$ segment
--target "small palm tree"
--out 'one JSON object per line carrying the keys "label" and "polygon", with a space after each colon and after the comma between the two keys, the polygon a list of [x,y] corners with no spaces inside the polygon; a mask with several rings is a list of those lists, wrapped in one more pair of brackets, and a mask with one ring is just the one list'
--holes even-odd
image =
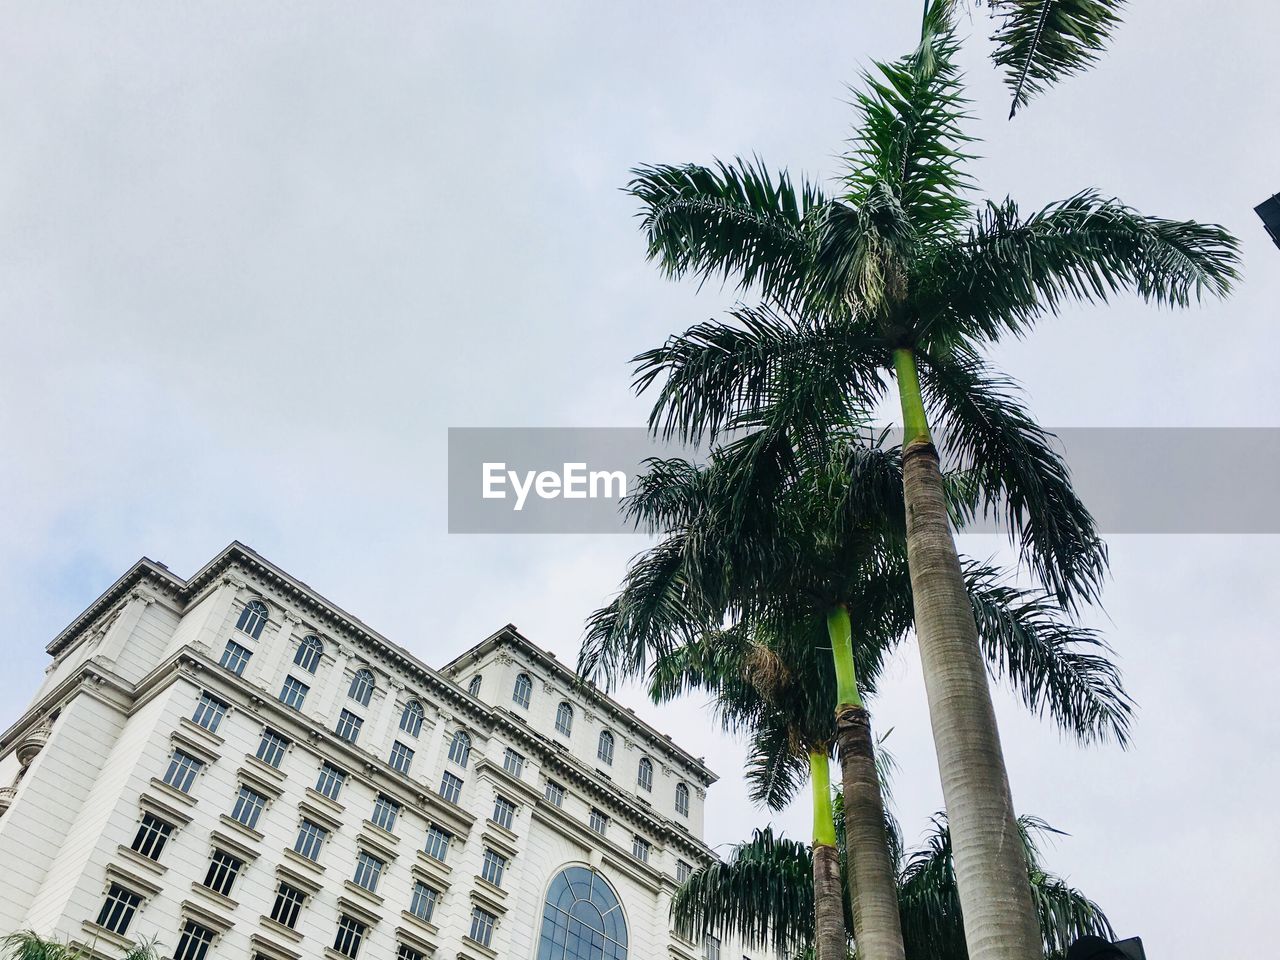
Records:
{"label": "small palm tree", "polygon": [[1147,216],[1089,190],[1025,215],[1012,200],[975,205],[967,172],[966,102],[956,60],[953,2],[929,0],[918,49],[896,62],[878,64],[855,95],[860,123],[833,196],[754,161],[639,168],[630,189],[641,202],[650,255],[674,276],[719,277],[761,294],[763,306],[735,311],[735,323],[703,323],[638,358],[637,389],[660,385],[649,425],[662,436],[709,442],[766,404],[791,416],[793,431],[853,420],[876,405],[895,380],[904,429],[903,493],[916,628],[971,953],[975,960],[1033,960],[1040,948],[1022,850],[1009,842],[1016,820],[977,630],[952,529],[941,456],[970,470],[982,492],[981,510],[1005,516],[1033,573],[1066,606],[1094,599],[1106,569],[1106,552],[1051,440],[1015,398],[1013,384],[988,368],[981,351],[1004,336],[1021,336],[1068,301],[1101,302],[1126,289],[1163,306],[1184,306],[1205,295],[1225,295],[1237,272],[1236,241],[1220,227]]}
{"label": "small palm tree", "polygon": [[[43,937],[32,930],[12,933],[0,940],[0,955],[6,960],[87,960],[93,955],[91,951],[64,941]],[[141,942],[130,949],[121,960],[160,960],[153,942]]]}

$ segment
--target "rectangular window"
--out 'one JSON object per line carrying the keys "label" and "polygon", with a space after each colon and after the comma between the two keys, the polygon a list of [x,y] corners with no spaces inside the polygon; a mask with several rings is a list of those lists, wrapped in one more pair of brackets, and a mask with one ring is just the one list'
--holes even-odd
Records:
{"label": "rectangular window", "polygon": [[356,958],[367,928],[365,924],[346,915],[342,915],[339,921],[337,933],[334,944],[334,950],[340,954],[349,958]]}
{"label": "rectangular window", "polygon": [[473,910],[469,934],[469,938],[485,947],[490,947],[496,919],[495,915],[477,906]]}
{"label": "rectangular window", "polygon": [[98,925],[120,935],[125,935],[142,900],[141,895],[128,890],[118,884],[112,883],[97,919]]}
{"label": "rectangular window", "polygon": [[459,802],[463,784],[462,779],[449,772],[443,774],[439,793],[441,797],[447,801],[456,804]]}
{"label": "rectangular window", "polygon": [[592,808],[589,817],[589,825],[592,830],[603,836],[607,833],[609,819],[603,812],[596,808]]}
{"label": "rectangular window", "polygon": [[312,822],[304,819],[301,823],[295,844],[294,851],[306,858],[313,861],[317,860],[327,836],[327,830]]}
{"label": "rectangular window", "polygon": [[318,793],[331,800],[338,801],[347,776],[345,772],[326,762],[324,762],[320,771],[315,788]]}
{"label": "rectangular window", "polygon": [[388,761],[391,767],[401,773],[408,775],[414,755],[414,750],[399,741],[394,741]]}
{"label": "rectangular window", "polygon": [[452,834],[433,824],[428,829],[424,848],[424,852],[429,856],[443,863],[447,861],[448,853]]}
{"label": "rectangular window", "polygon": [[243,864],[241,860],[221,850],[215,850],[204,880],[204,885],[215,892],[225,896],[230,896],[234,883]]}
{"label": "rectangular window", "polygon": [[173,830],[173,826],[150,813],[144,813],[130,848],[143,856],[154,860],[158,860]]}
{"label": "rectangular window", "polygon": [[506,797],[498,796],[495,800],[493,815],[494,822],[507,829],[512,829],[516,809],[516,805]]}
{"label": "rectangular window", "polygon": [[214,931],[188,919],[183,926],[178,946],[174,954],[173,960],[205,960],[214,937]]}
{"label": "rectangular window", "polygon": [[495,886],[500,887],[508,859],[490,848],[486,848],[483,856],[481,877]]}
{"label": "rectangular window", "polygon": [[420,951],[402,943],[398,945],[397,954],[397,960],[426,960],[425,955]]}
{"label": "rectangular window", "polygon": [[206,692],[202,692],[199,699],[192,717],[193,722],[212,733],[216,733],[219,726],[225,716],[228,709],[228,704]]}
{"label": "rectangular window", "polygon": [[557,807],[562,807],[566,792],[564,786],[554,781],[547,780],[545,790],[545,796],[547,800]]}
{"label": "rectangular window", "polygon": [[270,915],[272,920],[291,929],[295,927],[305,900],[305,894],[300,890],[282,881],[278,887],[273,907]]}
{"label": "rectangular window", "polygon": [[265,796],[247,787],[241,786],[232,814],[232,818],[250,829],[255,829],[260,815],[266,804]]}
{"label": "rectangular window", "polygon": [[179,749],[174,749],[170,763],[163,780],[164,783],[184,793],[189,791],[196,777],[204,766],[204,762]]}
{"label": "rectangular window", "polygon": [[279,698],[283,704],[301,712],[306,697],[309,692],[309,686],[291,676],[286,676]]}
{"label": "rectangular window", "polygon": [[250,650],[232,640],[228,640],[219,662],[222,667],[238,676],[243,676],[244,670],[252,655]]}
{"label": "rectangular window", "polygon": [[377,826],[389,832],[393,831],[400,811],[400,804],[396,801],[380,793],[376,798],[370,821]]}
{"label": "rectangular window", "polygon": [[634,857],[643,862],[648,863],[650,858],[651,844],[643,838],[638,836],[634,836],[632,852]]}
{"label": "rectangular window", "polygon": [[415,881],[409,909],[411,914],[425,921],[430,922],[434,913],[440,892],[420,881]]}
{"label": "rectangular window", "polygon": [[357,742],[364,720],[348,710],[342,709],[335,729],[336,734],[344,740],[353,744]]}
{"label": "rectangular window", "polygon": [[720,960],[721,950],[721,940],[713,935],[708,934],[705,939],[705,960]]}
{"label": "rectangular window", "polygon": [[355,874],[353,880],[357,885],[371,892],[376,891],[385,863],[381,860],[365,851],[361,850],[358,854]]}
{"label": "rectangular window", "polygon": [[692,873],[692,868],[690,864],[682,860],[678,860],[676,867],[676,880],[678,884],[682,885],[689,880]]}
{"label": "rectangular window", "polygon": [[272,767],[279,768],[290,742],[290,741],[280,734],[270,729],[265,729],[255,756]]}
{"label": "rectangular window", "polygon": [[516,778],[521,778],[525,761],[525,757],[517,751],[508,747],[505,751],[503,761],[503,766],[506,771]]}

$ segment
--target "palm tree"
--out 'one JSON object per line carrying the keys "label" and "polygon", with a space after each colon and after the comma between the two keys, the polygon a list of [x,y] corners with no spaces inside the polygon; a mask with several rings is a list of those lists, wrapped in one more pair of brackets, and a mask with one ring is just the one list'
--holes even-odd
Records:
{"label": "palm tree", "polygon": [[[742,649],[720,626],[728,618],[747,631],[766,624],[782,664],[807,680],[787,687],[788,700],[773,698],[783,711],[818,701],[819,724],[811,740],[829,738],[834,714],[852,862],[850,889],[856,939],[864,958],[901,957],[903,950],[879,778],[863,694],[873,692],[884,655],[906,637],[912,622],[910,579],[901,538],[901,464],[896,450],[854,442],[830,442],[834,453],[822,459],[786,446],[762,429],[713,452],[702,468],[679,459],[652,461],[625,509],[665,538],[632,564],[621,594],[589,620],[578,669],[609,686],[622,676],[669,676],[673,663],[688,671],[685,686],[703,686],[720,696],[723,676],[688,664],[718,664],[722,670],[757,675],[741,663]],[[1049,710],[1062,725],[1085,739],[1112,734],[1124,742],[1131,707],[1109,660],[1078,648],[1099,646],[1097,635],[1064,623],[1046,597],[1015,589],[990,568],[972,563],[966,572],[975,612],[983,622],[985,651],[998,671],[1009,674],[1033,710]],[[779,457],[807,462],[797,479],[776,469]],[[812,666],[828,637],[835,670]],[[663,698],[681,690],[680,685],[666,680],[652,689]],[[858,643],[853,643],[849,610],[857,611]]]}
{"label": "palm tree", "polygon": [[903,491],[916,626],[971,955],[977,960],[1031,960],[1040,950],[1022,850],[1012,842],[1016,821],[975,623],[949,519],[937,440],[951,463],[965,465],[982,491],[981,510],[1004,516],[1032,573],[1066,606],[1092,600],[1105,571],[1105,550],[1051,440],[1017,400],[1013,383],[990,370],[981,349],[1007,335],[1021,336],[1068,301],[1103,302],[1124,289],[1162,305],[1185,306],[1207,294],[1224,296],[1236,274],[1236,241],[1220,227],[1146,216],[1089,190],[1025,216],[1012,200],[974,205],[966,162],[965,101],[955,58],[957,46],[950,1],[930,0],[918,49],[896,62],[877,64],[854,97],[861,119],[834,196],[770,171],[761,161],[639,168],[629,188],[640,201],[651,254],[671,275],[724,279],[761,294],[763,306],[736,310],[734,323],[704,322],[638,358],[636,387],[642,391],[662,381],[649,424],[662,436],[708,442],[766,402],[814,425],[873,409],[895,379],[904,426]]}
{"label": "palm tree", "polygon": [[[88,960],[94,952],[67,942],[42,937],[34,931],[27,930],[11,934],[0,940],[0,955],[7,960]],[[160,960],[153,942],[142,942],[132,947],[121,960]]]}
{"label": "palm tree", "polygon": [[[814,936],[808,848],[768,828],[754,830],[751,839],[735,847],[727,859],[695,871],[672,899],[672,917],[685,935],[718,932],[741,937],[748,947],[771,949],[781,956],[804,956],[810,951]],[[950,834],[944,815],[935,816],[921,846],[909,855],[897,855],[898,901],[908,960],[965,960],[967,956]],[[1101,908],[1081,892],[1043,869],[1038,837],[1058,832],[1039,819],[1023,817],[1018,824],[1040,931],[1040,958],[1059,960],[1073,941],[1084,934],[1113,939],[1115,934]]]}

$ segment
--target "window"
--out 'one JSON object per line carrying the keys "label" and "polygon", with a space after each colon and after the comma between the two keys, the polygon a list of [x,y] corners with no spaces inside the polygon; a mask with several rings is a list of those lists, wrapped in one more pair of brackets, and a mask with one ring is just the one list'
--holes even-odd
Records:
{"label": "window", "polygon": [[638,766],[637,779],[637,783],[640,788],[650,793],[653,788],[653,762],[646,757],[640,760]]}
{"label": "window", "polygon": [[173,960],[205,960],[210,946],[214,938],[214,931],[188,919],[183,925],[178,946],[174,954]]}
{"label": "window", "polygon": [[310,687],[291,676],[286,676],[279,698],[282,703],[291,708],[301,711]]}
{"label": "window", "polygon": [[486,947],[490,946],[497,916],[477,906],[473,909],[469,935],[470,939]]}
{"label": "window", "polygon": [[504,797],[497,796],[495,802],[492,819],[498,824],[508,830],[512,829],[516,808],[516,804]]}
{"label": "window", "polygon": [[689,817],[690,801],[690,794],[688,786],[684,783],[678,783],[675,792],[675,809],[678,814],[685,817]]}
{"label": "window", "polygon": [[249,635],[255,640],[259,638],[265,625],[268,621],[268,607],[259,600],[250,600],[242,609],[237,624],[237,629]]}
{"label": "window", "polygon": [[364,667],[354,673],[347,696],[364,706],[369,706],[375,687],[375,681],[372,672]]}
{"label": "window", "polygon": [[468,693],[473,697],[479,697],[482,686],[482,675],[475,675],[470,681],[468,685]]}
{"label": "window", "polygon": [[504,753],[503,766],[506,771],[516,778],[521,778],[525,759],[523,755],[514,749],[507,747]]}
{"label": "window", "polygon": [[433,823],[428,829],[424,849],[425,854],[443,863],[447,862],[447,858],[452,835]]}
{"label": "window", "polygon": [[204,885],[215,892],[225,896],[230,896],[234,883],[243,864],[241,860],[221,850],[215,849],[204,881]]}
{"label": "window", "polygon": [[270,729],[264,729],[260,743],[255,756],[260,760],[275,768],[279,768],[290,742],[290,741],[280,734]]}
{"label": "window", "polygon": [[453,735],[448,753],[449,760],[464,768],[467,766],[471,750],[471,739],[465,731],[459,730]]}
{"label": "window", "polygon": [[243,676],[244,670],[252,655],[250,650],[232,640],[228,640],[219,662],[220,666],[238,676]]}
{"label": "window", "polygon": [[651,850],[651,844],[645,839],[639,836],[633,836],[633,842],[632,853],[635,858],[648,864]]}
{"label": "window", "polygon": [[304,818],[301,823],[293,851],[312,861],[317,860],[327,836],[328,830]]}
{"label": "window", "polygon": [[566,702],[561,702],[557,708],[555,720],[555,728],[557,732],[564,736],[568,737],[571,732],[573,720],[573,708]]}
{"label": "window", "polygon": [[272,920],[290,929],[294,928],[305,900],[305,894],[300,890],[281,881],[278,886],[276,896],[270,916]]}
{"label": "window", "polygon": [[562,807],[566,792],[564,786],[554,781],[547,780],[545,790],[545,796],[547,800],[557,807]]}
{"label": "window", "polygon": [[420,735],[424,718],[424,709],[421,703],[415,699],[411,699],[406,704],[399,723],[401,730],[416,738]]}
{"label": "window", "polygon": [[609,730],[605,730],[600,733],[598,741],[597,756],[598,760],[608,765],[612,765],[614,756],[614,751],[615,743],[613,734]]}
{"label": "window", "polygon": [[388,762],[392,768],[403,774],[408,775],[414,755],[414,750],[399,741],[394,741]]}
{"label": "window", "polygon": [[516,677],[513,689],[513,702],[526,709],[530,706],[532,689],[532,681],[528,674],[522,673]]}
{"label": "window", "polygon": [[202,692],[199,699],[192,717],[193,722],[212,733],[216,732],[228,709],[228,704],[206,692]]}
{"label": "window", "polygon": [[396,960],[426,960],[425,955],[420,951],[405,944],[399,943],[397,951]]}
{"label": "window", "polygon": [[141,820],[137,831],[131,845],[132,850],[152,860],[158,860],[173,830],[173,826],[150,813],[145,813]]}
{"label": "window", "polygon": [[705,960],[720,960],[721,950],[721,940],[713,935],[707,934],[704,942],[705,948]]}
{"label": "window", "polygon": [[443,773],[439,794],[442,798],[452,803],[457,804],[460,798],[463,782],[460,778],[448,772]]}
{"label": "window", "polygon": [[393,831],[401,808],[398,802],[380,793],[376,799],[370,821],[377,826],[389,832]]}
{"label": "window", "polygon": [[601,811],[597,808],[592,808],[589,817],[589,825],[592,830],[603,836],[606,834],[609,821],[608,817]]}
{"label": "window", "polygon": [[343,708],[335,728],[335,733],[342,739],[352,743],[357,742],[363,723],[363,719]]}
{"label": "window", "polygon": [[266,804],[266,797],[248,787],[241,786],[232,814],[232,818],[250,829],[255,829],[260,815]]}
{"label": "window", "polygon": [[367,925],[346,915],[341,915],[339,921],[338,928],[333,949],[340,954],[349,958],[356,958],[363,939],[367,931]]}
{"label": "window", "polygon": [[171,761],[163,779],[164,783],[184,793],[189,791],[196,777],[205,764],[200,760],[179,749],[175,749],[171,757]]}
{"label": "window", "polygon": [[320,771],[315,788],[317,792],[329,799],[337,801],[344,785],[347,773],[325,761]]}
{"label": "window", "polygon": [[481,878],[496,886],[500,886],[507,863],[507,858],[490,848],[486,848],[483,855]]}
{"label": "window", "polygon": [[128,890],[118,884],[112,883],[97,919],[98,925],[112,932],[122,935],[126,934],[137,909],[142,901],[141,895]]}
{"label": "window", "polygon": [[414,916],[429,922],[432,918],[439,896],[439,892],[420,881],[415,881],[408,911]]}
{"label": "window", "polygon": [[322,642],[314,635],[307,635],[299,644],[294,657],[293,663],[309,673],[315,674],[323,658],[324,648]]}
{"label": "window", "polygon": [[690,864],[683,860],[678,860],[676,867],[676,880],[678,884],[682,885],[689,880],[692,874],[692,868]]}
{"label": "window", "polygon": [[546,897],[537,960],[627,960],[628,938],[626,923],[618,897],[601,875],[583,866],[571,866],[559,873],[551,883]]}
{"label": "window", "polygon": [[380,877],[385,865],[383,861],[365,851],[361,850],[358,854],[355,874],[353,880],[355,884],[371,892],[376,892],[377,887]]}

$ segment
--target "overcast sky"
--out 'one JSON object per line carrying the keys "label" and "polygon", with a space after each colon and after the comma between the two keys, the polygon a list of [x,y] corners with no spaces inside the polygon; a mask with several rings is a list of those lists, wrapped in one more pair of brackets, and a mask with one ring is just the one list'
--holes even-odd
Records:
{"label": "overcast sky", "polygon": [[[644,259],[633,203],[618,190],[635,163],[692,161],[757,151],[772,164],[825,177],[850,130],[845,88],[871,57],[895,57],[914,41],[919,2],[384,3],[39,3],[0,5],[0,603],[6,619],[0,726],[21,713],[42,674],[45,643],[141,554],[186,575],[238,537],[428,661],[440,665],[508,621],[571,661],[585,616],[610,596],[640,538],[449,536],[445,530],[445,430],[451,426],[636,426],[648,407],[630,394],[628,357],[730,303],[728,294],[665,282]],[[1103,67],[1054,91],[1009,124],[999,82],[983,59],[988,22],[979,15],[966,48],[986,190],[1034,206],[1093,185],[1150,213],[1223,222],[1242,236],[1247,279],[1231,302],[1171,315],[1125,300],[1110,308],[1072,310],[994,358],[1027,386],[1032,408],[1047,426],[1280,425],[1274,341],[1280,259],[1251,210],[1280,186],[1278,14],[1271,3],[1136,2]],[[1132,750],[1077,749],[1001,694],[1000,713],[1017,807],[1071,833],[1047,853],[1050,865],[1103,904],[1122,935],[1142,935],[1152,960],[1259,955],[1274,942],[1276,745],[1277,608],[1280,568],[1276,537],[1122,537],[1112,539],[1113,575],[1102,618],[1142,710]],[[894,794],[907,838],[917,837],[941,802],[915,647],[898,654],[874,714],[901,766]],[[708,840],[727,845],[769,819],[742,797],[739,747],[710,731],[697,701],[660,711],[625,693],[623,700],[711,763],[724,779],[709,795]],[[774,821],[806,838],[804,803]],[[964,548],[985,557],[1001,546],[997,538],[971,538]]]}

